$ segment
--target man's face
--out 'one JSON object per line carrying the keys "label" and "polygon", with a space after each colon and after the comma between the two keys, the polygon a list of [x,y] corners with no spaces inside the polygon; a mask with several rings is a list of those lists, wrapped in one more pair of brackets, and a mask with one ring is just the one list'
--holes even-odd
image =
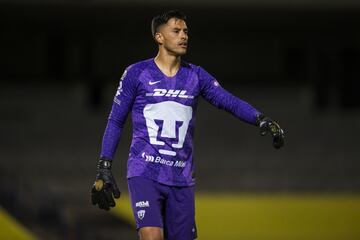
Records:
{"label": "man's face", "polygon": [[185,21],[180,19],[175,18],[171,18],[168,22],[160,27],[159,31],[156,35],[156,38],[159,44],[161,45],[171,54],[178,56],[184,55],[186,53],[188,44],[188,30]]}

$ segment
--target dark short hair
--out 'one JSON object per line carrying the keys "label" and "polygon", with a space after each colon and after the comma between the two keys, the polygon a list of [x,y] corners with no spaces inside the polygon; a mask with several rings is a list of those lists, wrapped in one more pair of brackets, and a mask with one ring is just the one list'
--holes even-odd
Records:
{"label": "dark short hair", "polygon": [[152,35],[155,39],[155,35],[161,25],[166,24],[171,18],[175,18],[180,19],[185,21],[186,20],[186,16],[182,11],[178,10],[170,10],[168,11],[163,13],[156,16],[152,19],[151,26]]}

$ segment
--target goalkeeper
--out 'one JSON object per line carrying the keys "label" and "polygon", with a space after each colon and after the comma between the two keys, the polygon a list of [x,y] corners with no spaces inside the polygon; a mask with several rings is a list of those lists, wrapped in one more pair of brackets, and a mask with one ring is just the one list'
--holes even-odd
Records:
{"label": "goalkeeper", "polygon": [[132,207],[137,229],[141,240],[188,240],[195,239],[197,234],[195,223],[194,190],[195,179],[194,174],[193,143],[196,107],[200,96],[216,107],[227,111],[242,121],[259,127],[261,135],[268,133],[272,136],[274,148],[281,148],[284,144],[284,133],[277,123],[264,115],[246,102],[236,97],[221,87],[217,80],[201,67],[182,61],[181,57],[186,53],[188,45],[188,29],[186,23],[186,16],[180,11],[172,10],[152,18],[152,35],[158,47],[158,53],[156,57],[135,63],[127,68],[122,76],[116,93],[103,138],[100,159],[97,166],[98,170],[92,190],[92,203],[103,209],[108,210],[115,205],[114,198],[120,198],[120,192],[111,171],[112,161],[119,142],[124,124],[129,112],[132,116],[133,135],[128,159],[127,178]]}

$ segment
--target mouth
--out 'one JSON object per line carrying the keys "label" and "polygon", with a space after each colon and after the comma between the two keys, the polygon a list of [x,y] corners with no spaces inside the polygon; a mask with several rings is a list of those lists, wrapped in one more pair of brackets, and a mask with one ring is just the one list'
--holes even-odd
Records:
{"label": "mouth", "polygon": [[183,48],[187,48],[188,44],[187,42],[182,42],[178,44]]}

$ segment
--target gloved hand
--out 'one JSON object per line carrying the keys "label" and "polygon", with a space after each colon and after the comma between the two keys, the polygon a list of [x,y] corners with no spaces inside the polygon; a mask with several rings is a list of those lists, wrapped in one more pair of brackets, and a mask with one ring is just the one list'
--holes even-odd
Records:
{"label": "gloved hand", "polygon": [[269,131],[273,139],[273,146],[277,149],[278,149],[284,146],[284,137],[285,139],[284,131],[280,128],[279,124],[274,121],[271,119],[261,114],[257,116],[257,125],[260,127],[260,135],[265,136]]}
{"label": "gloved hand", "polygon": [[111,161],[106,160],[101,158],[98,163],[96,179],[91,192],[91,200],[93,205],[99,204],[98,205],[100,209],[109,210],[110,208],[115,206],[115,202],[113,197],[119,198],[121,193],[117,186],[117,185],[111,171]]}

